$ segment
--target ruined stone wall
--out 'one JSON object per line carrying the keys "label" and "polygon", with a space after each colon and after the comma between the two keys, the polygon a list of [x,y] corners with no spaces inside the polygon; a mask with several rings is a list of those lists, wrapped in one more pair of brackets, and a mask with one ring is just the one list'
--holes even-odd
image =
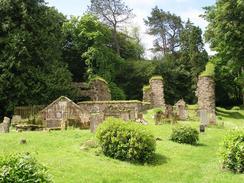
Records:
{"label": "ruined stone wall", "polygon": [[79,93],[80,97],[78,98],[89,97],[91,101],[107,101],[111,100],[111,93],[107,82],[101,78],[96,78],[92,80],[91,80],[89,84],[87,83],[74,83],[75,86],[79,89]]}
{"label": "ruined stone wall", "polygon": [[152,77],[149,82],[150,83],[151,93],[151,103],[153,107],[164,107],[165,105],[164,95],[164,91],[163,78],[160,76],[154,76],[156,77]]}
{"label": "ruined stone wall", "polygon": [[98,113],[103,114],[105,120],[106,117],[117,117],[121,118],[125,120],[136,120],[138,117],[138,113],[143,109],[142,106],[142,102],[138,101],[97,101],[91,102],[93,101],[88,101],[86,102],[82,102],[78,103],[82,111],[88,111],[88,113],[86,114],[90,115],[93,113]]}
{"label": "ruined stone wall", "polygon": [[44,122],[43,124],[44,128],[64,128],[66,124],[67,125],[70,125],[67,123],[72,121],[76,123],[77,127],[81,127],[85,124],[89,122],[89,120],[88,111],[83,110],[82,112],[80,108],[80,107],[69,99],[65,97],[60,97],[41,111],[40,113],[43,121]]}
{"label": "ruined stone wall", "polygon": [[143,89],[143,102],[151,102],[151,88],[148,84],[148,86],[144,86]]}
{"label": "ruined stone wall", "polygon": [[215,83],[213,77],[209,76],[200,76],[198,80],[197,87],[196,95],[198,98],[198,107],[200,111],[206,111],[208,115],[208,119],[207,123],[214,123],[216,122],[215,109]]}

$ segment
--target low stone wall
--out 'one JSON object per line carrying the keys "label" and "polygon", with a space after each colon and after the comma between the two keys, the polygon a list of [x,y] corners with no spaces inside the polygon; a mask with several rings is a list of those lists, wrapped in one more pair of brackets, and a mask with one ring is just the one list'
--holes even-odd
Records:
{"label": "low stone wall", "polygon": [[207,124],[212,123],[216,123],[215,106],[215,83],[213,77],[209,76],[200,76],[198,80],[196,95],[198,98],[198,103],[199,111],[206,111],[207,115]]}
{"label": "low stone wall", "polygon": [[138,117],[139,112],[143,110],[143,105],[145,108],[146,104],[144,106],[143,103],[140,101],[87,101],[85,102],[79,102],[78,104],[80,107],[82,112],[91,117],[91,114],[95,113],[99,113],[103,115],[104,119],[108,117],[118,117],[123,119],[127,121],[128,120],[136,120]]}

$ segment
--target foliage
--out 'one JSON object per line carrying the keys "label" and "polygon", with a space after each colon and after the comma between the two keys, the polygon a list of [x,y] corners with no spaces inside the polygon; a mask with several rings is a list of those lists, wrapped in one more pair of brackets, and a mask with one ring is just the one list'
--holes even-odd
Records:
{"label": "foliage", "polygon": [[179,41],[181,32],[183,27],[182,23],[181,18],[175,15],[176,14],[171,14],[170,12],[166,12],[156,6],[156,7],[152,9],[151,16],[144,20],[146,25],[149,26],[149,34],[152,35],[156,36],[156,38],[154,42],[154,51],[163,53],[164,55],[168,53],[174,53],[179,46],[180,46]]}
{"label": "foliage", "polygon": [[61,44],[63,36],[61,30],[62,24],[65,20],[65,17],[53,8],[46,6],[43,0],[10,0],[8,1],[0,1],[0,57],[0,101],[1,115],[10,115],[15,105],[30,105],[46,103],[62,94],[69,96],[73,96],[73,89],[71,85],[71,75],[64,63],[60,62],[61,58]]}
{"label": "foliage", "polygon": [[115,81],[122,90],[126,93],[127,97],[127,99],[138,100],[142,99],[142,89],[145,84],[148,84],[149,79],[155,74],[155,69],[158,63],[153,61],[143,60],[129,60],[121,63],[116,72],[115,79]]}
{"label": "foliage", "polygon": [[79,81],[83,80],[90,79],[98,75],[104,78],[109,83],[113,78],[116,64],[121,60],[113,51],[110,46],[111,44],[111,30],[105,25],[100,22],[97,18],[89,14],[87,14],[81,17],[73,17],[67,22],[63,26],[63,30],[65,37],[65,41],[63,51],[63,57],[66,63],[68,63],[70,69],[74,76],[73,79],[75,81]]}
{"label": "foliage", "polygon": [[97,16],[104,22],[111,27],[112,27],[113,31],[113,44],[116,50],[118,55],[120,55],[120,46],[118,41],[117,30],[119,25],[127,21],[132,15],[132,9],[128,8],[122,0],[113,0],[109,1],[99,0],[91,0],[91,5],[89,8],[90,12]]}
{"label": "foliage", "polygon": [[191,127],[185,126],[178,126],[172,129],[172,133],[170,139],[175,142],[182,143],[190,144],[192,145],[196,145],[199,139],[199,134],[197,130]]}
{"label": "foliage", "polygon": [[98,127],[96,136],[99,140],[99,142],[105,155],[113,158],[135,162],[140,162],[142,163],[150,161],[152,159],[156,146],[156,142],[152,134],[148,132],[141,126],[133,122],[129,122],[125,123],[123,120],[114,118],[109,118],[101,125]]}
{"label": "foliage", "polygon": [[17,183],[30,182],[43,183],[47,183],[52,182],[49,176],[45,167],[37,162],[37,160],[33,158],[29,155],[10,155],[12,156],[0,157],[0,182],[5,183]]}
{"label": "foliage", "polygon": [[221,153],[221,157],[223,162],[223,167],[228,169],[234,172],[239,173],[243,173],[244,171],[244,131],[242,130],[239,131],[233,131],[225,137]]}
{"label": "foliage", "polygon": [[[205,13],[204,17],[209,23],[205,35],[206,40],[210,43],[212,49],[217,52],[215,60],[219,63],[215,64],[218,66],[217,70],[218,74],[216,74],[218,82],[215,87],[221,87],[220,91],[225,91],[225,98],[229,100],[229,106],[232,101],[241,101],[241,98],[243,98],[243,94],[242,89],[244,85],[240,85],[240,83],[234,82],[242,75],[244,66],[244,46],[243,48],[244,38],[243,36],[244,32],[244,5],[243,1],[239,0],[218,0],[214,6],[208,7],[205,8]],[[237,102],[234,103],[238,104]]]}
{"label": "foliage", "polygon": [[115,83],[111,82],[109,85],[110,90],[111,92],[112,100],[125,100],[126,98],[126,96],[123,90],[116,85]]}
{"label": "foliage", "polygon": [[150,85],[144,85],[143,87],[143,91],[149,91],[151,89]]}
{"label": "foliage", "polygon": [[213,63],[209,62],[206,64],[206,66],[205,71],[202,72],[200,76],[207,76],[214,77],[215,75],[215,65]]}

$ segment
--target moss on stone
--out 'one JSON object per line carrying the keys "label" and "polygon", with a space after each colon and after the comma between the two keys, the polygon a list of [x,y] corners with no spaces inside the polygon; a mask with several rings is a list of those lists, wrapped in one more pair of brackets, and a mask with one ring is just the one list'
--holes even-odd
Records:
{"label": "moss on stone", "polygon": [[96,77],[91,78],[89,82],[89,84],[93,81],[98,80],[103,82],[107,84],[108,86],[108,82],[106,80],[99,76],[94,76]]}
{"label": "moss on stone", "polygon": [[112,104],[127,103],[143,103],[141,101],[137,100],[113,100],[111,101],[87,101],[77,103],[79,104]]}
{"label": "moss on stone", "polygon": [[144,85],[143,87],[143,91],[145,91],[145,92],[150,90],[152,88],[148,85]]}
{"label": "moss on stone", "polygon": [[149,82],[151,82],[153,80],[163,80],[163,77],[161,76],[155,76],[151,77],[151,78]]}
{"label": "moss on stone", "polygon": [[209,62],[208,62],[205,67],[205,71],[203,71],[200,75],[200,77],[214,77],[215,73],[215,65],[213,63]]}

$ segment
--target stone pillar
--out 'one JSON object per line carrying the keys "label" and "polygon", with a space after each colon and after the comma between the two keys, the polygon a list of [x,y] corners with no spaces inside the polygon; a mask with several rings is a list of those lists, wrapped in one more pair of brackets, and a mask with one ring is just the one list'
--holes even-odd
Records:
{"label": "stone pillar", "polygon": [[153,107],[163,107],[165,106],[164,93],[163,78],[160,76],[155,76],[151,78],[149,82],[150,83],[151,93],[151,103]]}
{"label": "stone pillar", "polygon": [[4,119],[2,123],[0,125],[0,133],[9,133],[10,123],[10,118],[6,117],[4,117]]}
{"label": "stone pillar", "polygon": [[213,77],[209,76],[200,76],[198,80],[197,86],[197,90],[196,95],[198,98],[198,107],[199,111],[206,111],[207,113],[207,124],[214,124],[216,123],[215,104],[215,83]]}
{"label": "stone pillar", "polygon": [[151,89],[149,85],[148,86],[144,86],[143,89],[143,102],[151,102]]}

